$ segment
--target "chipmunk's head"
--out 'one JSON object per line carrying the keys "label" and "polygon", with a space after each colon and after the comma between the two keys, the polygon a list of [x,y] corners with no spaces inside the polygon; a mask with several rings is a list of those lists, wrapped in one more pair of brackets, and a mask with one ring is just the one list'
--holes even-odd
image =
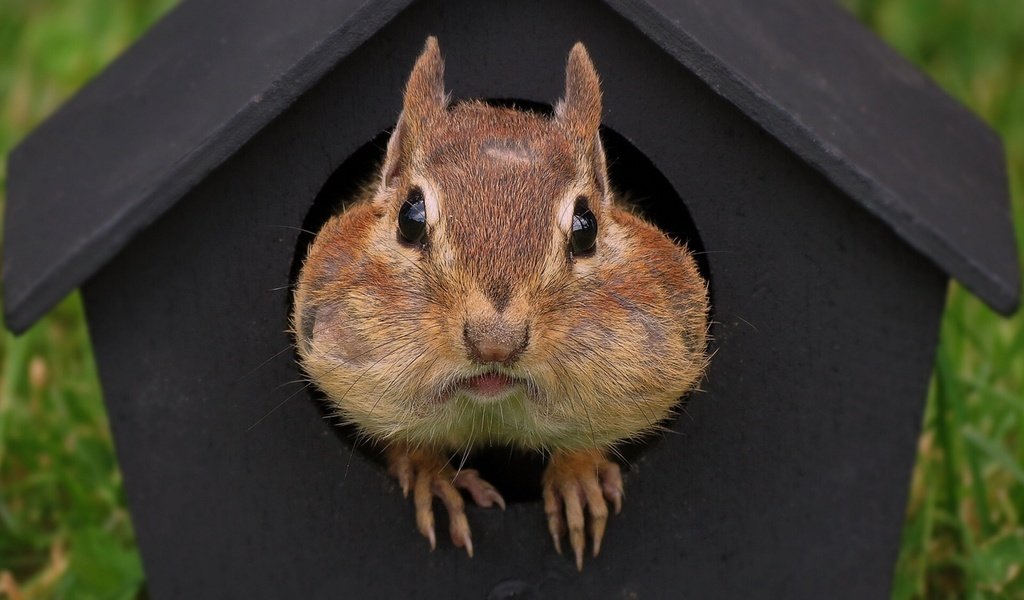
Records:
{"label": "chipmunk's head", "polygon": [[436,40],[430,37],[409,78],[402,115],[389,143],[376,200],[395,222],[397,237],[409,259],[425,264],[438,275],[453,310],[464,323],[453,331],[469,359],[479,363],[511,364],[529,347],[540,288],[561,281],[570,271],[583,269],[598,244],[600,214],[610,199],[605,161],[598,132],[601,114],[601,93],[596,72],[583,44],[576,44],[569,57],[565,96],[551,116],[468,101],[449,107],[443,79],[443,64]]}
{"label": "chipmunk's head", "polygon": [[[650,370],[635,375],[623,366],[616,381],[607,379],[607,362],[637,363],[637,354],[664,347],[682,347],[667,318],[669,293],[651,289],[629,264],[641,244],[667,244],[658,261],[677,260],[672,244],[653,228],[637,233],[612,219],[612,198],[599,131],[602,108],[599,80],[585,47],[576,43],[567,61],[565,93],[551,116],[474,102],[449,104],[444,85],[443,64],[436,40],[430,37],[407,82],[402,113],[390,140],[374,193],[364,209],[348,212],[325,226],[309,255],[297,296],[297,326],[307,369],[331,395],[345,395],[341,411],[372,433],[426,439],[471,437],[477,407],[509,401],[519,408],[503,407],[506,423],[491,426],[527,431],[524,443],[541,446],[545,439],[611,441],[638,429],[661,409],[623,419],[635,404],[626,404],[623,391],[642,396],[646,385],[664,386]],[[692,384],[703,356],[703,330],[696,348],[686,386]],[[700,303],[704,288],[688,255],[682,258],[692,272]],[[662,395],[678,397],[681,384],[671,380]]]}

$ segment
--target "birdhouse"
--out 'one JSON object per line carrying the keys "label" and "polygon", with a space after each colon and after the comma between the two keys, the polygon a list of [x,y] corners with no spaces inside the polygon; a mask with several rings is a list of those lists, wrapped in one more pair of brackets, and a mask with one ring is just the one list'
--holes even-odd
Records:
{"label": "birdhouse", "polygon": [[[5,318],[10,329],[21,332],[73,289],[81,287],[129,505],[153,597],[333,598],[338,597],[746,597],[871,598],[888,594],[948,280],[953,277],[1003,314],[1017,308],[1020,283],[1001,143],[992,131],[828,0],[682,0],[473,2],[466,0],[404,2],[207,0],[183,3],[24,141],[10,157],[3,260]],[[374,171],[401,108],[403,83],[427,35],[439,37],[454,98],[477,98],[542,112],[562,94],[565,56],[576,41],[584,41],[604,81],[603,135],[614,185],[629,195],[652,220],[697,251],[711,289],[713,359],[702,386],[657,439],[625,450],[626,508],[609,522],[602,553],[581,571],[552,548],[537,490],[516,475],[537,468],[533,457],[481,457],[479,465],[511,501],[506,510],[469,508],[476,556],[441,542],[432,553],[415,528],[412,508],[371,452],[330,420],[296,364],[289,324],[290,288],[314,230]]]}

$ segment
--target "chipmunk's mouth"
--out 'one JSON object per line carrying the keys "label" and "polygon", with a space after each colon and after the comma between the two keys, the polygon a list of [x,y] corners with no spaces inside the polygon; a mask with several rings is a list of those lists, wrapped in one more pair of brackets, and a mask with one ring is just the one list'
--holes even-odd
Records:
{"label": "chipmunk's mouth", "polygon": [[494,371],[490,371],[481,374],[466,378],[460,381],[458,388],[472,398],[482,402],[491,402],[507,397],[523,390],[525,386],[525,380]]}

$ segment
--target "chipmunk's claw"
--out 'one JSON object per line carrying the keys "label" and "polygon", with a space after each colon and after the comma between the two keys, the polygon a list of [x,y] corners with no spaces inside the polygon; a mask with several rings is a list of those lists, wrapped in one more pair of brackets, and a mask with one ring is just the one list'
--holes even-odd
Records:
{"label": "chipmunk's claw", "polygon": [[615,463],[611,461],[606,461],[603,465],[599,466],[599,475],[601,482],[601,489],[606,499],[614,504],[614,512],[616,515],[620,514],[625,496],[620,467]]}
{"label": "chipmunk's claw", "polygon": [[617,515],[620,511],[623,497],[621,473],[618,465],[610,461],[598,452],[555,453],[543,477],[543,495],[545,511],[548,519],[548,527],[557,552],[561,555],[561,539],[567,530],[578,570],[582,570],[584,549],[586,540],[585,521],[585,512],[589,514],[592,554],[595,558],[600,552],[609,514],[607,502],[612,502]]}
{"label": "chipmunk's claw", "polygon": [[432,551],[436,548],[435,520],[433,510],[433,501],[435,497],[441,500],[449,514],[449,532],[454,546],[465,548],[471,558],[474,552],[470,529],[465,512],[465,503],[459,490],[463,489],[470,493],[475,503],[483,507],[497,505],[504,509],[505,501],[493,486],[481,478],[475,470],[467,469],[457,472],[438,455],[422,451],[405,451],[401,449],[388,449],[389,473],[397,479],[405,497],[412,488],[417,528],[429,542]]}
{"label": "chipmunk's claw", "polygon": [[475,469],[463,469],[455,475],[453,483],[456,488],[468,491],[478,506],[488,508],[496,504],[504,511],[506,507],[504,499],[493,485],[481,478]]}
{"label": "chipmunk's claw", "polygon": [[413,471],[412,462],[408,454],[403,454],[393,458],[389,466],[389,473],[396,478],[402,490],[403,497],[407,499],[413,480]]}
{"label": "chipmunk's claw", "polygon": [[547,516],[549,532],[553,540],[556,552],[561,555],[561,538],[564,534],[566,530],[565,520],[563,516],[562,503],[560,496],[557,494],[553,485],[548,485],[546,481],[543,486],[543,497],[545,512]]}

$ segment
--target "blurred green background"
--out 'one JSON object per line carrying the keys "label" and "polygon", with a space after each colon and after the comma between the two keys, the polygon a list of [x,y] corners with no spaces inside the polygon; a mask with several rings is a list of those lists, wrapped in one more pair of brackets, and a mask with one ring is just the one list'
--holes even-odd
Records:
{"label": "blurred green background", "polygon": [[[144,576],[135,546],[79,299],[74,294],[21,338],[4,334],[0,353],[0,598],[135,598],[145,593]],[[1024,598],[1024,315],[1002,320],[955,284],[951,287],[908,507],[892,596],[896,598]],[[1024,0],[845,0],[847,8],[1001,133],[1007,146],[1018,242],[1024,241]],[[174,4],[174,0],[0,0],[0,157]],[[6,180],[5,164],[0,163],[0,183]]]}

